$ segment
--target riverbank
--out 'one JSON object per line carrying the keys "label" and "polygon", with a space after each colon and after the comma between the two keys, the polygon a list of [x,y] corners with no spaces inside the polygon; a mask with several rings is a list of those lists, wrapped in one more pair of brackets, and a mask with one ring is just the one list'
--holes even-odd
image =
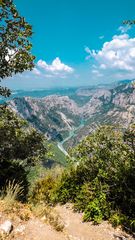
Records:
{"label": "riverbank", "polygon": [[67,156],[69,156],[68,152],[65,150],[63,146],[65,142],[69,141],[71,138],[75,136],[77,131],[84,127],[84,121],[82,118],[81,123],[78,127],[76,127],[72,128],[69,132],[69,136],[64,139],[64,140],[60,142],[59,141],[57,145],[60,150]]}

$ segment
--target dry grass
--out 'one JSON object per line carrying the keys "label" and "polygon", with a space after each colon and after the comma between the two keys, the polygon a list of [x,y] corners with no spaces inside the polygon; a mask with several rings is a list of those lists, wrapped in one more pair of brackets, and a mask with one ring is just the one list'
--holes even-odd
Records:
{"label": "dry grass", "polygon": [[32,210],[35,216],[39,217],[47,223],[51,225],[56,231],[63,231],[64,227],[64,225],[61,218],[60,217],[56,210],[55,210],[51,207],[44,204],[37,204],[36,206],[32,207]]}
{"label": "dry grass", "polygon": [[15,183],[14,179],[13,181],[9,181],[6,186],[2,189],[0,197],[1,200],[4,200],[5,204],[7,204],[7,206],[13,205],[14,203],[17,199],[17,198],[21,196],[23,192],[23,188],[19,183]]}
{"label": "dry grass", "polygon": [[14,201],[12,205],[9,205],[9,200],[8,203],[3,199],[4,200],[0,200],[0,211],[4,217],[10,219],[14,221],[14,220],[19,219],[23,221],[28,221],[32,216],[31,209],[30,211],[29,205],[20,203],[21,202],[15,201]]}

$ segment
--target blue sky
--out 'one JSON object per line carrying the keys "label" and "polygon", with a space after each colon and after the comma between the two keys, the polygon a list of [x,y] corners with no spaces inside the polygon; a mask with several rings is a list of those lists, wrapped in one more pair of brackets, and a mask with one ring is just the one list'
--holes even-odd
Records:
{"label": "blue sky", "polygon": [[32,72],[26,72],[13,77],[5,81],[6,85],[12,89],[41,88],[88,85],[100,83],[108,83],[114,81],[135,77],[135,37],[135,26],[133,29],[129,29],[122,26],[122,21],[128,19],[135,19],[135,0],[115,0],[111,1],[105,0],[30,0],[15,0],[15,3],[21,15],[25,17],[28,22],[33,26],[33,31],[34,33],[32,39],[33,46],[32,53],[36,56],[35,67]]}

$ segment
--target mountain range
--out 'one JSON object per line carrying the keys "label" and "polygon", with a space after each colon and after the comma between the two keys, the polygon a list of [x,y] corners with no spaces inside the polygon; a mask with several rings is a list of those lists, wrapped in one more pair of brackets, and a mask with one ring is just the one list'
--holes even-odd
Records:
{"label": "mountain range", "polygon": [[40,131],[43,132],[48,139],[58,142],[60,150],[67,149],[76,144],[84,137],[93,131],[99,126],[105,124],[114,124],[123,128],[127,127],[131,123],[135,122],[135,82],[126,80],[113,85],[113,84],[105,86],[89,87],[85,87],[73,89],[68,89],[62,92],[58,91],[56,92],[54,91],[52,95],[31,97],[26,96],[22,97],[17,97],[13,99],[8,102],[9,107],[13,109],[17,114],[26,119],[35,127]]}

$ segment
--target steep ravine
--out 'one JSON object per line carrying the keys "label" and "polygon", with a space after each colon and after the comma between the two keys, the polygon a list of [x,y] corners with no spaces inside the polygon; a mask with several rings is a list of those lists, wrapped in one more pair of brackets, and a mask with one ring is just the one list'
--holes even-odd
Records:
{"label": "steep ravine", "polygon": [[[121,125],[123,128],[135,122],[135,84],[131,83],[129,84],[122,84],[109,89],[104,89],[96,88],[92,89],[88,88],[79,90],[74,93],[74,100],[67,96],[53,95],[47,96],[43,98],[32,98],[30,97],[16,98],[13,100],[9,101],[9,107],[13,109],[17,114],[26,119],[35,127],[39,130],[44,133],[47,138],[57,143],[60,150],[67,156],[67,148],[72,147],[91,132],[94,125],[94,130],[98,126],[105,124],[112,124]],[[82,98],[87,96],[90,99],[86,102],[83,102]],[[82,117],[85,121],[84,126],[81,122]],[[82,105],[78,104],[79,99],[84,104]]]}
{"label": "steep ravine", "polygon": [[80,130],[80,129],[84,127],[84,121],[82,118],[81,123],[78,127],[75,128],[75,127],[70,130],[69,132],[69,136],[64,139],[64,140],[60,142],[59,141],[57,145],[60,150],[67,156],[69,156],[68,152],[65,150],[63,145],[72,138],[76,136],[76,132]]}

